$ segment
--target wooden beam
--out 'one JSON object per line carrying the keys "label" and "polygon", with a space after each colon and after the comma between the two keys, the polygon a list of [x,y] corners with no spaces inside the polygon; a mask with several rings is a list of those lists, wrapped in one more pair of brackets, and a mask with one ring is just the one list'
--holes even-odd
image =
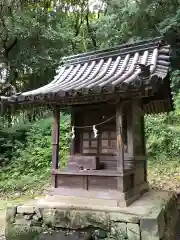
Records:
{"label": "wooden beam", "polygon": [[100,94],[102,90],[103,89],[99,86],[95,86],[89,89],[89,93],[91,93]]}
{"label": "wooden beam", "polygon": [[112,93],[115,91],[115,86],[113,84],[109,84],[104,87],[103,88],[103,92]]}
{"label": "wooden beam", "polygon": [[116,107],[116,127],[117,143],[117,172],[119,172],[123,173],[124,171],[124,148],[122,132],[123,124],[123,103],[118,103]]}
{"label": "wooden beam", "polygon": [[[53,111],[53,116],[52,133],[52,167],[53,171],[57,170],[58,169],[59,157],[59,145],[60,127],[60,109],[56,107]],[[52,179],[52,183],[53,187],[57,188],[57,175],[54,175],[53,173]]]}
{"label": "wooden beam", "polygon": [[120,89],[124,90],[122,91],[127,91],[129,87],[129,84],[125,82],[122,82],[120,85]]}

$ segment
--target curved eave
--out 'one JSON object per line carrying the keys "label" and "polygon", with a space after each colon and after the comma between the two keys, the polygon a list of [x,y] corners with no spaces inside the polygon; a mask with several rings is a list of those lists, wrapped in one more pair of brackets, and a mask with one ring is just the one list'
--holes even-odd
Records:
{"label": "curved eave", "polygon": [[[159,39],[143,41],[139,43],[122,45],[111,49],[72,56],[64,59],[64,64],[57,69],[56,73],[57,73],[52,82],[44,86],[34,90],[25,92],[21,94],[8,97],[2,96],[1,98],[1,102],[14,104],[39,102],[46,103],[52,101],[57,101],[61,100],[68,103],[68,99],[82,99],[85,97],[89,97],[98,95],[117,94],[122,95],[129,94],[130,98],[133,92],[138,92],[142,97],[148,97],[148,93],[144,96],[144,92],[149,88],[153,92],[162,87],[162,88],[167,85],[163,83],[167,78],[170,66],[170,45],[160,44]],[[144,66],[149,66],[149,73],[144,75],[144,72],[138,64],[142,64]]]}

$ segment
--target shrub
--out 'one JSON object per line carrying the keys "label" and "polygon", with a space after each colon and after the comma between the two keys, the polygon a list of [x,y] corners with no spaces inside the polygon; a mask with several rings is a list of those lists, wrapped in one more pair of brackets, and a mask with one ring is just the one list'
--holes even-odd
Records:
{"label": "shrub", "polygon": [[[4,143],[3,147],[6,149],[7,155],[8,160],[9,158],[8,164],[0,170],[1,179],[0,180],[0,188],[2,193],[5,193],[9,191],[13,191],[29,189],[36,185],[37,183],[39,184],[45,180],[50,175],[50,171],[52,162],[52,147],[51,130],[51,126],[52,118],[42,119],[36,122],[23,125],[19,126],[15,126],[10,129],[6,135],[7,140],[6,147]],[[66,163],[67,150],[69,149],[68,139],[69,127],[69,115],[62,115],[60,127],[61,131],[60,138],[60,156],[61,166],[64,166]],[[8,141],[11,149],[10,152],[7,145]],[[12,134],[8,134],[11,132]]]}
{"label": "shrub", "polygon": [[153,116],[146,116],[146,128],[147,146],[148,154],[151,156],[157,157],[157,158],[161,155],[163,155],[167,157],[178,157],[180,154],[180,107],[179,109],[180,94],[176,96],[175,101],[175,111],[168,114],[161,114]]}

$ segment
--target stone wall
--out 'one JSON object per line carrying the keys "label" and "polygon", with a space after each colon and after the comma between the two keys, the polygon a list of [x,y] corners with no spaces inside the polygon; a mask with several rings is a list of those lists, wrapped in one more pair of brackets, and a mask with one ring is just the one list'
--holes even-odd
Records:
{"label": "stone wall", "polygon": [[[67,237],[76,233],[82,236],[77,238],[78,239],[86,240],[90,239],[101,240],[122,240],[126,239],[139,240],[173,240],[175,237],[173,230],[177,221],[178,215],[175,196],[170,201],[166,202],[161,208],[153,209],[148,215],[140,217],[135,215],[112,211],[93,211],[82,209],[75,209],[70,207],[66,208],[54,207],[36,207],[32,205],[26,206],[19,206],[8,209],[6,220],[7,224],[6,231],[6,240],[35,240],[46,239],[41,237],[53,232],[58,232]],[[63,238],[67,240],[72,238]],[[47,238],[50,240],[54,238]]]}

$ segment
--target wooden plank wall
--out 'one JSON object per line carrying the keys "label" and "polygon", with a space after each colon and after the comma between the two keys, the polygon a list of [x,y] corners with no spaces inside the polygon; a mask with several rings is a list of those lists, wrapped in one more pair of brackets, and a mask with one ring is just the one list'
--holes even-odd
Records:
{"label": "wooden plank wall", "polygon": [[[73,173],[69,175],[64,175],[66,174],[61,173],[61,175],[57,175],[57,186],[59,187],[63,187],[72,189],[76,189],[95,190],[120,190],[120,192],[126,192],[134,187],[134,176],[133,174],[124,176],[123,177],[109,176],[97,176],[89,175],[91,176],[85,175],[73,175]],[[122,184],[118,185],[119,179]]]}
{"label": "wooden plank wall", "polygon": [[[116,135],[116,112],[115,105],[110,105],[112,106],[98,107],[89,109],[87,108],[80,111],[76,113],[75,117],[75,121],[77,126],[84,126],[86,128],[78,129],[76,131],[75,150],[75,154],[88,155],[99,156],[100,158],[101,165],[104,169],[108,169],[115,170],[117,166],[116,158],[111,156],[116,156],[117,152]],[[90,126],[98,124],[104,122],[110,118],[114,118],[101,125],[97,125],[96,127],[98,130],[98,137],[94,139],[93,129],[86,126]],[[126,129],[122,132],[127,135],[127,125],[125,117],[125,123],[124,125]],[[127,141],[127,137],[124,137],[125,141]],[[124,148],[127,150],[127,147]]]}

